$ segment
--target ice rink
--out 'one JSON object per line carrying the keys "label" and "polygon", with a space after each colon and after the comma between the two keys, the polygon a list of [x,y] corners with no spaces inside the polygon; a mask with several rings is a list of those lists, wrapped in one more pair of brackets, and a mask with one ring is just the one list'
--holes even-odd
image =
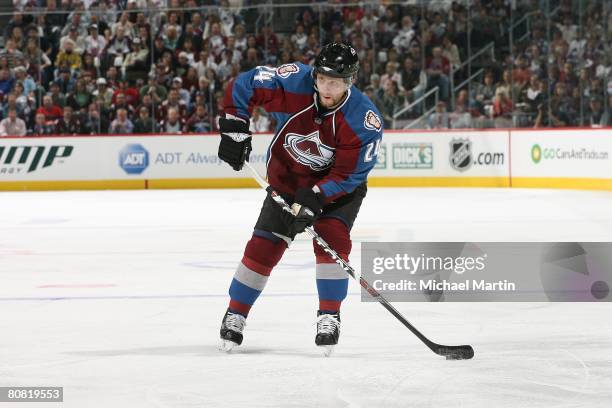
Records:
{"label": "ice rink", "polygon": [[[360,302],[359,286],[351,281],[348,300],[343,304],[341,341],[332,358],[325,358],[314,344],[316,300],[312,243],[304,236],[295,243],[275,271],[248,319],[243,346],[226,355],[217,351],[219,324],[228,302],[227,288],[253,226],[265,192],[254,190],[208,190],[0,193],[0,386],[64,386],[64,403],[20,403],[13,406],[108,407],[499,407],[609,407],[612,400],[612,304],[606,303],[398,303],[394,305],[418,328],[437,343],[474,345],[476,355],[472,361],[447,361],[433,354],[378,304]],[[612,193],[507,189],[370,189],[353,232],[354,250],[350,260],[359,267],[359,241],[612,241]]]}

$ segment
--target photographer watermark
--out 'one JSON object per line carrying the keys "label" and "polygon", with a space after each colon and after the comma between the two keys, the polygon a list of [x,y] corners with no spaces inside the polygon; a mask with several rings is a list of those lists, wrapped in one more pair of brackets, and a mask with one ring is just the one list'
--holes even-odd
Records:
{"label": "photographer watermark", "polygon": [[[361,267],[362,275],[371,286],[390,301],[611,301],[610,288],[612,280],[612,243],[362,243],[362,258]],[[373,301],[370,295],[362,290],[362,301]]]}

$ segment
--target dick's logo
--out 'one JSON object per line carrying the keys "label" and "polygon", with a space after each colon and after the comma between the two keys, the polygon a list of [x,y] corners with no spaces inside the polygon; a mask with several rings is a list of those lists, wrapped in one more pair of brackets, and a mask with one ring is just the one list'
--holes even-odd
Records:
{"label": "dick's logo", "polygon": [[22,173],[24,169],[28,173],[34,172],[38,169],[49,167],[56,163],[62,162],[62,159],[69,157],[74,149],[73,146],[66,145],[34,146],[0,146],[0,174],[13,174]]}
{"label": "dick's logo", "polygon": [[140,174],[149,166],[149,153],[141,144],[129,144],[120,151],[119,162],[120,167],[128,174]]}

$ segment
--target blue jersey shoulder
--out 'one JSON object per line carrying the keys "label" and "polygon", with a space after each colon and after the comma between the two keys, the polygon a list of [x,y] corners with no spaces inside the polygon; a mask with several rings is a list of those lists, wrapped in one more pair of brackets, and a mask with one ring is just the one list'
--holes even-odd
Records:
{"label": "blue jersey shoulder", "polygon": [[311,72],[312,68],[308,65],[296,62],[281,65],[275,68],[264,66],[258,66],[251,71],[252,80],[255,88],[261,88],[276,89],[281,88],[286,92],[310,95],[314,94],[314,83]]}
{"label": "blue jersey shoulder", "polygon": [[302,63],[288,63],[280,66],[276,68],[276,74],[283,83],[283,87],[287,91],[294,93],[312,95],[314,92],[314,81],[312,75],[312,67]]}
{"label": "blue jersey shoulder", "polygon": [[343,106],[341,110],[346,121],[356,135],[364,142],[381,139],[384,127],[384,123],[381,114],[371,100],[354,86],[351,89],[351,94],[347,103]]}

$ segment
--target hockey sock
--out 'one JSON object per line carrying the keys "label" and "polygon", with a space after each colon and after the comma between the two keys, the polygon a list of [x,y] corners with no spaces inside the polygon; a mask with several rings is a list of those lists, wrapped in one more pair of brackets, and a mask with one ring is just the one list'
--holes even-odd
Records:
{"label": "hockey sock", "polygon": [[229,289],[230,300],[229,307],[230,311],[234,313],[238,313],[246,317],[249,313],[250,309],[264,288],[271,272],[281,258],[287,246],[286,242],[280,238],[267,231],[255,230],[252,237],[247,244],[244,253],[244,255],[235,273]]}
{"label": "hockey sock", "polygon": [[[342,302],[346,297],[348,289],[348,275],[317,243],[313,241],[314,251],[316,258],[316,280],[319,299],[319,310],[328,313],[335,313],[339,311]],[[348,261],[348,256],[351,250],[351,242],[348,228],[344,222],[334,218],[323,218],[315,223],[315,230],[340,256],[344,260]]]}

